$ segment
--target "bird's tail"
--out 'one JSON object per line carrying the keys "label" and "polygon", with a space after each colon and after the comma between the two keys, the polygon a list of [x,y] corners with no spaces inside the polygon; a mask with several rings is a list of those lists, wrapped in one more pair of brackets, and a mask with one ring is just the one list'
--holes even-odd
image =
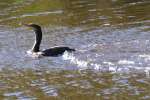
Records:
{"label": "bird's tail", "polygon": [[76,51],[76,50],[68,47],[67,50],[67,51],[72,52]]}

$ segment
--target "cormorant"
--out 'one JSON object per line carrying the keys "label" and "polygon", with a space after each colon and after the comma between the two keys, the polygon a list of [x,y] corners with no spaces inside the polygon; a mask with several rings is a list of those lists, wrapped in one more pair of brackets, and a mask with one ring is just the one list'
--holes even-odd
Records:
{"label": "cormorant", "polygon": [[68,47],[60,47],[62,46],[58,47],[60,46],[49,48],[51,49],[47,49],[43,51],[40,51],[40,46],[42,39],[42,30],[40,26],[39,25],[30,23],[31,24],[22,24],[28,27],[30,27],[34,30],[35,34],[35,42],[31,50],[27,52],[33,55],[33,56],[37,55],[35,56],[41,56],[39,55],[46,56],[51,56],[56,57],[61,55],[66,51],[71,52],[76,50]]}

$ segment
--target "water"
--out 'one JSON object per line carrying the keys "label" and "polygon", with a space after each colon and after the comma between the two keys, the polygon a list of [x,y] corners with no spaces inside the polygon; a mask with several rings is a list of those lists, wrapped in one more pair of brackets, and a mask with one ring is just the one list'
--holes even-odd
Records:
{"label": "water", "polygon": [[[0,16],[0,99],[5,100],[78,100],[149,100],[150,98],[150,44],[150,13],[149,15],[150,4],[150,0],[127,0],[123,1],[119,0],[69,0],[54,0],[11,0],[7,1],[0,1],[0,9],[1,7]],[[27,55],[26,56],[26,51],[32,47],[34,36],[33,31],[24,27],[19,25],[19,23],[32,23],[30,22],[42,25],[43,33],[43,40],[41,45],[41,49],[62,45],[77,49],[76,52],[72,53],[65,52],[63,56],[57,57],[53,57],[33,58]]]}

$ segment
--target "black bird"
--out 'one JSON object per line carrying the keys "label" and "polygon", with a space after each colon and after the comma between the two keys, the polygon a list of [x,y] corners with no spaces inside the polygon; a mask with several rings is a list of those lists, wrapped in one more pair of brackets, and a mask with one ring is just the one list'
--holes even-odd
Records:
{"label": "black bird", "polygon": [[30,27],[34,30],[35,34],[35,42],[30,52],[28,52],[28,53],[38,56],[40,55],[45,56],[51,56],[56,57],[62,55],[65,51],[72,52],[76,50],[68,47],[58,47],[60,46],[56,47],[53,47],[49,49],[43,50],[45,51],[40,51],[40,46],[42,39],[42,30],[40,26],[39,25],[30,23],[31,24],[22,24],[28,27]]}

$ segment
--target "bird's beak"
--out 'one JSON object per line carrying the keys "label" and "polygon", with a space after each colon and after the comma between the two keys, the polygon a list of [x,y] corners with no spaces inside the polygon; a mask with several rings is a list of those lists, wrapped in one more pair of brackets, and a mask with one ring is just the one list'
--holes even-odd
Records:
{"label": "bird's beak", "polygon": [[29,24],[25,23],[19,23],[20,26],[24,26],[31,27],[31,24],[33,23],[27,23]]}
{"label": "bird's beak", "polygon": [[23,26],[30,26],[28,24],[22,23]]}
{"label": "bird's beak", "polygon": [[34,28],[31,27],[31,23],[28,24],[24,23],[19,23],[20,26],[25,26],[28,30],[32,30]]}

